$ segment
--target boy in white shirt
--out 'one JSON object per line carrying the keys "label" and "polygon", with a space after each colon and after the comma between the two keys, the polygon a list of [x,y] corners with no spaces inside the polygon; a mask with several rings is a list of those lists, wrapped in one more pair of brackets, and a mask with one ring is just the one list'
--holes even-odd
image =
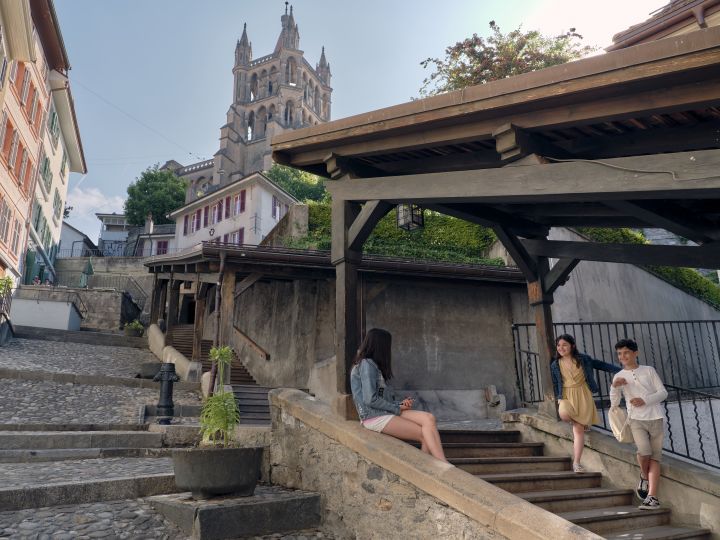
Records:
{"label": "boy in white shirt", "polygon": [[636,341],[629,339],[621,339],[615,346],[618,358],[624,369],[614,376],[610,395],[611,407],[617,407],[623,394],[626,402],[628,420],[637,449],[637,459],[642,474],[636,492],[643,501],[639,509],[655,509],[661,507],[656,495],[660,478],[660,464],[664,435],[664,415],[661,404],[668,394],[654,367],[638,364],[638,347]]}

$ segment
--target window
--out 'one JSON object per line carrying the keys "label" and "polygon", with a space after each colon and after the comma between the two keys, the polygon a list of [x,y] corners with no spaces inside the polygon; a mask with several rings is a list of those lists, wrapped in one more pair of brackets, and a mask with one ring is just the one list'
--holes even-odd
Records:
{"label": "window", "polygon": [[11,249],[13,253],[17,256],[19,256],[20,241],[21,231],[21,225],[20,220],[16,218],[14,222],[14,226],[11,245]]}
{"label": "window", "polygon": [[59,134],[60,130],[58,116],[53,107],[50,111],[48,118],[48,130],[52,137],[52,142],[54,146],[56,146],[59,138]]}
{"label": "window", "polygon": [[2,115],[2,119],[0,121],[0,149],[3,148],[6,136],[7,130],[8,121],[7,116],[7,112],[3,111]]}
{"label": "window", "polygon": [[62,199],[60,195],[59,191],[56,187],[54,194],[54,199],[53,206],[54,216],[56,219],[60,218],[62,211]]}
{"label": "window", "polygon": [[0,88],[4,83],[7,72],[8,60],[6,56],[2,36],[0,32]]}
{"label": "window", "polygon": [[38,93],[33,86],[32,92],[32,96],[28,110],[29,120],[31,124],[35,125],[34,122],[38,107],[39,98],[38,97]]}
{"label": "window", "polygon": [[49,195],[52,184],[53,177],[50,165],[50,161],[48,157],[44,156],[40,168],[40,174],[43,182],[42,183],[46,193]]}
{"label": "window", "polygon": [[237,215],[244,212],[245,210],[246,194],[246,190],[242,190],[237,196],[235,194],[233,208],[234,206],[234,214]]}
{"label": "window", "polygon": [[219,199],[221,200],[217,203],[217,222],[218,222],[222,221],[223,217],[223,199]]}
{"label": "window", "polygon": [[5,200],[0,201],[0,241],[7,243],[9,227],[10,227],[11,211],[10,207]]}
{"label": "window", "polygon": [[280,202],[276,196],[272,196],[272,217],[276,219],[277,219],[281,216],[279,216],[280,212]]}
{"label": "window", "polygon": [[17,153],[19,145],[19,136],[17,131],[13,131],[13,134],[11,139],[9,155],[8,156],[8,168],[12,169],[15,164],[17,157]]}
{"label": "window", "polygon": [[203,217],[203,226],[206,227],[208,226],[209,214],[209,206],[205,206],[204,208]]}
{"label": "window", "polygon": [[21,155],[20,160],[20,164],[18,174],[18,183],[22,186],[27,170],[27,166],[29,157],[26,149],[22,147],[20,154]]}
{"label": "window", "polygon": [[157,243],[156,254],[159,255],[167,254],[168,250],[168,241],[166,240],[164,241],[158,241]]}
{"label": "window", "polygon": [[218,217],[217,219],[218,213],[218,205],[216,204],[211,207],[211,214],[212,212],[211,219],[211,224],[214,224],[218,222]]}
{"label": "window", "polygon": [[60,179],[64,184],[64,180],[66,173],[68,160],[67,155],[64,149],[63,150],[62,159],[60,171]]}
{"label": "window", "polygon": [[184,218],[183,231],[183,235],[187,237],[188,231],[189,216],[185,214]]}
{"label": "window", "polygon": [[29,70],[25,70],[24,76],[23,78],[20,97],[20,101],[23,106],[27,103],[31,85],[31,74]]}
{"label": "window", "polygon": [[244,228],[240,228],[239,230],[234,232],[230,234],[230,240],[229,238],[230,243],[238,245],[243,245],[244,243]]}

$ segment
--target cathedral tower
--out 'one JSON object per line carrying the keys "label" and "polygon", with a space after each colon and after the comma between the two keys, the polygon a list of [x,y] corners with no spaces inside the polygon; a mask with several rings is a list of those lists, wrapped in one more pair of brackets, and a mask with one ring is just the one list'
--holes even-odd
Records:
{"label": "cathedral tower", "polygon": [[272,165],[270,142],[273,136],[286,131],[324,123],[330,119],[331,107],[330,67],[323,47],[320,59],[315,68],[307,61],[299,47],[300,39],[299,28],[295,20],[292,7],[286,2],[285,12],[281,17],[281,29],[273,53],[253,59],[252,45],[248,37],[247,25],[244,25],[242,35],[235,47],[233,102],[229,108],[225,125],[220,129],[220,148],[212,160],[176,169],[176,174],[190,181],[186,201],[189,202],[221,186],[255,172],[269,169]]}

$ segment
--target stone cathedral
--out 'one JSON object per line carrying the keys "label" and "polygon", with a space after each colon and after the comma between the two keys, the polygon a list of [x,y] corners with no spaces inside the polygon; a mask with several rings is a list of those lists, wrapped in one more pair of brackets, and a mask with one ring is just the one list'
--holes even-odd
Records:
{"label": "stone cathedral", "polygon": [[266,170],[272,167],[270,142],[274,134],[327,122],[331,115],[331,71],[323,48],[319,61],[314,68],[305,58],[304,53],[299,47],[300,37],[292,8],[286,3],[285,13],[281,17],[282,28],[273,53],[253,59],[252,45],[249,39],[246,24],[235,49],[233,101],[228,110],[226,123],[220,128],[220,147],[212,159],[184,166],[175,161],[169,161],[164,166],[188,181],[187,203],[253,172]]}

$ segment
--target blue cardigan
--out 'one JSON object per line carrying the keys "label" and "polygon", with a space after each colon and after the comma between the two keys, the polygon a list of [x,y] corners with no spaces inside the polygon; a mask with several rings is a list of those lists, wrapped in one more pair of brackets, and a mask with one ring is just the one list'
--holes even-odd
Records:
{"label": "blue cardigan", "polygon": [[[592,394],[599,392],[599,385],[593,373],[593,369],[597,369],[613,373],[619,372],[622,368],[593,358],[583,353],[578,353],[578,358],[582,366],[585,375],[585,379]],[[550,366],[551,373],[554,391],[556,399],[562,399],[563,383],[558,358],[554,358]]]}

